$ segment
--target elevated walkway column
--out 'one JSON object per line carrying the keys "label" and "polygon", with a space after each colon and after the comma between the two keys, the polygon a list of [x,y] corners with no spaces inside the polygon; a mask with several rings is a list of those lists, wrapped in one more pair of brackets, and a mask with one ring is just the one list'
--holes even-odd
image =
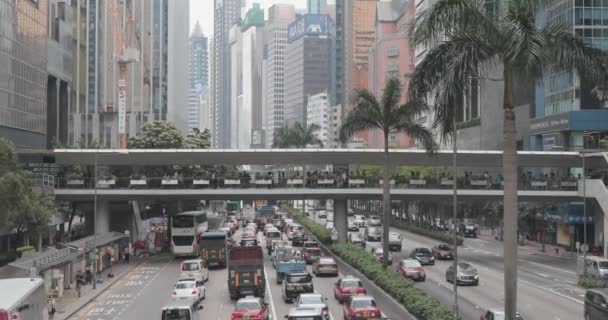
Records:
{"label": "elevated walkway column", "polygon": [[335,227],[338,233],[338,242],[343,243],[347,243],[348,221],[347,223],[348,216],[348,212],[347,207],[348,199],[333,199],[334,213],[334,221]]}
{"label": "elevated walkway column", "polygon": [[94,212],[94,233],[97,234],[106,233],[110,231],[110,219],[109,200],[97,199],[97,205],[96,212]]}

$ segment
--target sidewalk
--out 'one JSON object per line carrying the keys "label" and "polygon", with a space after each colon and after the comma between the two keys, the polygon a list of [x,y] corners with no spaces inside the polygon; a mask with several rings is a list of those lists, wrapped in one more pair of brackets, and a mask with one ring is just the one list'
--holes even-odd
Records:
{"label": "sidewalk", "polygon": [[[577,255],[576,252],[568,251],[564,247],[555,245],[545,244],[545,252],[542,252],[542,244],[536,241],[530,240],[525,240],[525,244],[517,246],[519,251],[528,252],[535,255],[541,255],[565,259],[571,260],[575,260]],[[496,239],[494,234],[492,234],[492,230],[488,228],[480,228],[478,238],[484,240],[502,244],[502,241]]]}
{"label": "sidewalk", "polygon": [[113,266],[112,272],[115,276],[112,278],[108,278],[107,275],[110,270],[104,270],[101,274],[102,283],[97,283],[95,290],[92,285],[85,285],[81,287],[81,296],[79,299],[75,289],[67,290],[64,292],[64,296],[60,299],[56,299],[56,308],[57,312],[55,316],[55,320],[62,320],[67,319],[114,284],[145,260],[146,259],[139,259],[128,264],[122,263]]}

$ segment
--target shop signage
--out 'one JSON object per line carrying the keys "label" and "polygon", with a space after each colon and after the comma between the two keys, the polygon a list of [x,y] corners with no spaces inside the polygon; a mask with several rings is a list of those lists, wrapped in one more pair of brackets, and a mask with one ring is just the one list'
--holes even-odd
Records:
{"label": "shop signage", "polygon": [[541,118],[533,119],[530,120],[530,133],[534,135],[558,131],[565,131],[569,129],[570,123],[569,124],[570,113],[561,113],[563,114],[553,115]]}

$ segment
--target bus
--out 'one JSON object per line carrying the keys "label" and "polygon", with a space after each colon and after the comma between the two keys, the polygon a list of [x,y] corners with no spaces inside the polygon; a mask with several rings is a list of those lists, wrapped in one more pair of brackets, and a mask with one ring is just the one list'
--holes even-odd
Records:
{"label": "bus", "polygon": [[188,212],[183,212],[178,214],[171,219],[171,250],[174,256],[194,256],[198,255],[198,236],[202,233],[208,230],[207,212],[197,211],[190,211]]}
{"label": "bus", "polygon": [[211,266],[224,267],[227,265],[227,236],[225,232],[217,232],[206,232],[202,233],[199,237],[199,242],[200,254],[201,258],[206,262],[207,266]]}

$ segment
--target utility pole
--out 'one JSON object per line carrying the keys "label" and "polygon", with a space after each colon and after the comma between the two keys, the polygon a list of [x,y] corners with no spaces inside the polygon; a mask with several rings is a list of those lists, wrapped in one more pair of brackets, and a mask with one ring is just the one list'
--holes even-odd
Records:
{"label": "utility pole", "polygon": [[453,204],[453,231],[454,261],[453,266],[454,270],[453,279],[454,303],[454,319],[459,319],[458,296],[458,285],[457,276],[458,272],[457,268],[458,264],[458,237],[456,220],[457,220],[457,174],[457,137],[456,118],[454,115],[452,124],[453,126],[452,134],[453,140],[453,157],[452,161],[453,181]]}

